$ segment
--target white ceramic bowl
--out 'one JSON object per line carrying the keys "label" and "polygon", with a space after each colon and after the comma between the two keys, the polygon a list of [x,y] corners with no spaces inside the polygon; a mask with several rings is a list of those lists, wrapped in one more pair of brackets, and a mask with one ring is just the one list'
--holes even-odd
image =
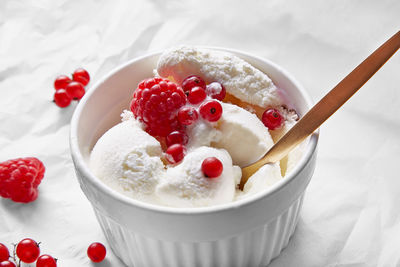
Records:
{"label": "white ceramic bowl", "polygon": [[[129,109],[129,103],[135,86],[143,79],[153,76],[153,71],[160,53],[153,53],[133,60],[117,68],[91,88],[76,108],[71,124],[70,142],[72,158],[75,165],[76,173],[82,189],[93,206],[97,218],[114,253],[128,266],[266,266],[287,245],[297,223],[304,193],[315,168],[316,150],[318,135],[313,135],[308,142],[305,153],[295,170],[267,191],[235,202],[217,206],[192,209],[188,208],[173,208],[153,205],[137,201],[114,191],[94,176],[88,166],[90,151],[99,137],[108,129],[120,121],[120,114],[123,109]],[[275,64],[267,60],[238,51],[219,48],[212,48],[230,52],[242,58],[269,75],[278,86],[284,89],[300,114],[304,114],[310,108],[311,103],[304,89],[291,75]]]}

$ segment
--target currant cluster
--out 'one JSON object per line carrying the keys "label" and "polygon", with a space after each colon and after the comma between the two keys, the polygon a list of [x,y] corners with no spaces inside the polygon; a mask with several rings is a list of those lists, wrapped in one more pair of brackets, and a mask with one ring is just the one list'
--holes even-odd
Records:
{"label": "currant cluster", "polygon": [[[188,141],[188,137],[185,132],[185,127],[191,125],[197,121],[199,117],[210,122],[215,122],[219,120],[222,115],[222,106],[218,100],[222,100],[225,96],[226,92],[222,84],[215,82],[207,85],[203,79],[197,76],[193,75],[183,80],[182,85],[182,89],[187,97],[187,104],[183,106],[178,110],[177,116],[178,122],[183,126],[181,130],[171,132],[166,137],[166,143],[168,147],[166,151],[166,159],[172,164],[179,163],[184,158],[186,151],[185,146]],[[210,99],[206,99],[208,95]]]}
{"label": "currant cluster", "polygon": [[[144,80],[138,86],[133,95],[130,108],[136,119],[142,122],[146,125],[146,131],[154,137],[165,138],[165,142],[167,146],[165,153],[167,161],[172,164],[176,164],[183,160],[186,153],[185,145],[188,143],[188,137],[186,133],[186,127],[193,124],[200,118],[210,122],[216,122],[221,118],[223,110],[219,101],[223,100],[226,94],[226,90],[222,84],[215,82],[208,84],[198,76],[192,75],[183,80],[181,86],[167,79],[158,77]],[[220,175],[222,171],[222,163],[216,158],[209,162],[219,162],[219,164],[205,163],[203,169],[220,168],[221,171],[211,171],[206,174],[207,177],[216,177]]]}
{"label": "currant cluster", "polygon": [[[8,248],[4,244],[0,243],[0,267],[22,267],[21,262],[26,263],[34,263],[36,260],[36,267],[57,267],[57,259],[48,254],[44,254],[40,255],[40,250],[39,243],[29,238],[25,238],[15,245],[13,251],[13,256],[10,255]],[[95,242],[90,245],[87,250],[87,254],[90,260],[97,263],[103,261],[106,255],[106,249],[104,245],[98,242]]]}
{"label": "currant cluster", "polygon": [[61,75],[57,77],[54,83],[54,87],[56,91],[54,94],[54,101],[56,105],[62,108],[69,106],[72,100],[80,100],[84,96],[85,92],[85,86],[90,82],[90,76],[88,72],[82,68],[78,68],[80,69],[75,70],[72,75],[72,79],[65,75]]}
{"label": "currant cluster", "polygon": [[40,255],[40,250],[39,243],[30,238],[26,238],[21,240],[18,244],[14,245],[13,256],[10,256],[9,250],[4,244],[0,243],[0,267],[17,267],[15,266],[22,267],[20,262],[29,263],[34,263],[36,260],[36,267],[57,267],[57,259],[48,254],[44,254]]}
{"label": "currant cluster", "polygon": [[[182,84],[182,88],[185,93],[190,104],[183,107],[178,111],[178,121],[183,125],[187,126],[196,122],[199,117],[210,122],[216,122],[221,118],[223,110],[219,101],[223,100],[226,94],[226,90],[222,84],[218,82],[213,82],[207,85],[201,77],[193,75],[183,80]],[[188,137],[184,132],[174,131],[166,137],[167,142],[166,159],[171,163],[178,163],[183,159],[186,152],[184,145],[188,142]],[[208,157],[202,163],[201,168],[205,176],[209,178],[215,178],[220,176],[223,170],[223,166],[220,160],[215,157]],[[212,99],[207,100],[207,96]]]}

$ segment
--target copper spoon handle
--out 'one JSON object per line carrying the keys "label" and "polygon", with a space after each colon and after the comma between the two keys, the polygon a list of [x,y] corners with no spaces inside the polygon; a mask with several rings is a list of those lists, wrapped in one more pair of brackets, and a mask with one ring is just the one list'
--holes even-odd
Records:
{"label": "copper spoon handle", "polygon": [[261,167],[266,164],[278,161],[288,154],[291,150],[311,134],[318,128],[352,96],[365,84],[400,47],[400,30],[377,49],[340,82],[326,95],[310,110],[266,153],[262,159],[242,169],[242,177],[238,188],[242,189],[250,176],[256,172]]}

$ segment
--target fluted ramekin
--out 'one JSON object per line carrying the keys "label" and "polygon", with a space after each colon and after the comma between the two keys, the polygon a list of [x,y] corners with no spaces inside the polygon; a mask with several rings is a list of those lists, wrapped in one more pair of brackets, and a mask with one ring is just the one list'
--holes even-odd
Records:
{"label": "fluted ramekin", "polygon": [[[152,53],[130,61],[114,70],[91,88],[77,106],[71,122],[70,144],[72,157],[80,186],[91,203],[103,231],[114,253],[128,266],[266,266],[287,245],[297,223],[305,190],[311,178],[315,168],[318,134],[314,134],[309,140],[302,158],[294,170],[283,179],[275,184],[268,190],[232,203],[212,207],[194,208],[175,208],[152,205],[132,199],[113,190],[93,175],[88,166],[88,159],[92,148],[99,137],[108,129],[119,122],[122,110],[128,108],[134,87],[143,79],[153,76],[153,71],[160,53]],[[239,51],[221,48],[211,48],[230,52],[242,58],[269,75],[277,86],[283,89],[300,114],[304,114],[311,107],[311,101],[303,88],[289,73],[270,61]]]}

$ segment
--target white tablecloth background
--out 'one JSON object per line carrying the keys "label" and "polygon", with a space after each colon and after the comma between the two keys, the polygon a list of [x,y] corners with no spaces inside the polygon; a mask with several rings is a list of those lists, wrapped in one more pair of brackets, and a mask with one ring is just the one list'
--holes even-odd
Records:
{"label": "white tablecloth background", "polygon": [[[54,90],[52,85],[56,75],[72,73],[74,69],[81,66],[87,68],[95,81],[119,64],[150,51],[162,49],[181,43],[231,47],[269,58],[289,71],[305,86],[314,100],[318,100],[379,45],[400,29],[400,0],[366,1],[339,0],[335,1],[220,1],[216,0],[198,1],[145,1],[107,1],[1,0],[0,5],[0,161],[23,156],[35,156],[42,160],[47,168],[37,201],[23,206],[0,198],[0,242],[7,244],[14,243],[27,236],[42,242],[41,251],[59,258],[59,266],[124,266],[109,249],[106,262],[95,265],[90,263],[86,255],[86,248],[92,241],[100,241],[108,246],[88,201],[81,191],[74,173],[68,145],[69,123],[76,104],[62,110],[51,102]],[[317,168],[307,191],[299,224],[289,245],[270,266],[400,266],[400,120],[400,52],[398,52],[349,102],[322,127]]]}

